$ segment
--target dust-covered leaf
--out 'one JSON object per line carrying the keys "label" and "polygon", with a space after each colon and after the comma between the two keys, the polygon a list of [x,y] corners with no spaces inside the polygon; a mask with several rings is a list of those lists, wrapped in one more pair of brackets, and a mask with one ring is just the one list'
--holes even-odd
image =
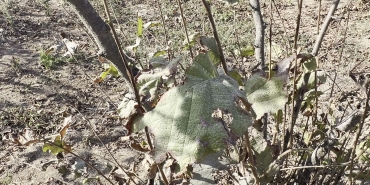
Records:
{"label": "dust-covered leaf", "polygon": [[180,57],[173,59],[170,63],[169,62],[165,68],[157,68],[158,70],[146,72],[141,73],[137,78],[137,86],[139,91],[139,95],[143,96],[148,101],[152,102],[156,102],[155,100],[157,99],[160,93],[158,91],[164,86],[166,87],[171,85],[173,82],[172,78],[175,73],[177,70],[177,64],[181,61],[181,57]]}
{"label": "dust-covered leaf", "polygon": [[67,52],[62,56],[66,56],[71,55],[73,56],[76,52],[78,47],[78,44],[75,42],[71,41],[66,38],[64,38],[63,41],[66,47],[67,47]]}
{"label": "dust-covered leaf", "polygon": [[248,102],[252,104],[252,108],[256,115],[256,119],[260,119],[265,113],[276,113],[280,109],[282,109],[287,101],[287,97],[283,89],[284,87],[284,80],[280,77],[272,77],[269,81],[265,78],[258,75],[253,75],[245,84],[245,89],[247,97]]}
{"label": "dust-covered leaf", "polygon": [[78,158],[72,166],[71,165],[73,172],[74,172],[76,177],[80,177],[82,174],[87,173],[87,168],[86,164],[83,160],[79,159]]}
{"label": "dust-covered leaf", "polygon": [[[182,169],[189,163],[200,162],[208,155],[219,151],[226,147],[227,144],[233,142],[236,136],[242,135],[246,128],[251,123],[251,119],[240,110],[235,104],[235,101],[244,95],[239,91],[237,82],[228,76],[218,75],[217,71],[206,54],[202,54],[194,59],[193,65],[187,72],[187,79],[185,85],[176,87],[171,89],[162,95],[161,99],[153,110],[147,113],[135,121],[136,130],[140,130],[147,126],[154,136],[155,158],[157,162],[163,161],[166,153],[170,152],[177,161]],[[217,109],[227,114],[230,121],[230,125],[226,125],[226,121],[212,116]]]}
{"label": "dust-covered leaf", "polygon": [[260,181],[264,184],[266,184],[272,180],[275,174],[279,171],[279,167],[278,166],[274,161],[274,155],[273,151],[271,147],[263,138],[263,134],[252,127],[251,129],[250,136],[251,134],[250,141],[251,145],[254,152],[254,156],[256,157],[255,163],[257,170],[258,173],[261,177],[263,174],[263,178],[260,178]]}
{"label": "dust-covered leaf", "polygon": [[214,67],[212,62],[207,54],[202,54],[204,53],[200,54],[194,58],[194,62],[193,67],[187,70],[188,79],[192,81],[199,81],[201,82],[208,79],[218,77],[219,75],[216,68]]}
{"label": "dust-covered leaf", "polygon": [[126,50],[134,52],[136,52],[137,48],[140,44],[142,39],[142,37],[137,37],[136,40],[135,44],[130,46],[126,47]]}
{"label": "dust-covered leaf", "polygon": [[[307,75],[308,73],[309,77],[307,83],[307,85],[306,83],[308,89],[313,89],[315,86],[315,72],[309,72],[304,74]],[[326,81],[326,77],[327,79],[326,72],[324,71],[317,71],[317,75],[318,83],[316,84],[325,83]],[[305,84],[303,76],[304,76],[303,74],[297,84],[297,88],[303,87],[301,86],[304,84]]]}
{"label": "dust-covered leaf", "polygon": [[135,113],[135,106],[138,105],[133,94],[127,93],[124,97],[119,106],[118,105],[119,116],[124,119],[126,119],[128,118]]}
{"label": "dust-covered leaf", "polygon": [[168,64],[168,62],[164,57],[160,56],[155,56],[149,60],[149,64],[150,64],[152,68],[163,68],[167,66]]}

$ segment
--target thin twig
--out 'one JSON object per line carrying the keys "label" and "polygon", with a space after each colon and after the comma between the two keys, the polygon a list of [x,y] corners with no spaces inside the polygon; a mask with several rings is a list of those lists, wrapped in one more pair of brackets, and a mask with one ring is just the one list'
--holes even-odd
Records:
{"label": "thin twig", "polygon": [[[94,128],[92,124],[89,119],[85,119],[87,118],[77,109],[74,109],[81,115],[82,115],[83,120],[87,122],[88,124],[88,125],[93,132],[94,134],[112,158],[114,161],[121,169],[130,179],[134,184],[137,184],[128,172],[122,166],[114,156],[107,146],[104,143],[98,134],[98,133]],[[138,179],[142,182],[143,182],[139,177]],[[64,100],[66,99],[62,96],[62,97]]]}
{"label": "thin twig", "polygon": [[203,3],[206,9],[209,21],[210,21],[214,37],[217,44],[219,55],[220,53],[220,61],[226,75],[229,75],[228,70],[224,54],[222,48],[222,47],[218,34],[216,27],[211,10],[209,3],[205,0],[202,0]]}
{"label": "thin twig", "polygon": [[[95,129],[94,128],[89,120],[85,118],[81,112],[78,109],[74,108],[78,113],[82,115],[84,120],[87,121],[88,124],[90,128],[93,132],[96,137],[97,137],[100,142],[104,147],[113,159],[117,165],[121,168],[123,172],[127,174],[129,176],[130,180],[134,182],[135,185],[136,183],[128,173],[120,164],[114,156],[110,151],[106,145],[105,145]],[[108,95],[104,92],[99,89],[101,93],[103,93],[112,103],[112,101]],[[92,78],[83,70],[82,70],[86,76],[88,76],[91,80]],[[74,60],[78,61],[76,57],[75,57],[74,54],[70,55],[74,58]],[[62,98],[66,101],[64,97],[62,95]],[[115,104],[113,105],[116,107],[118,107]],[[142,181],[140,178],[139,180],[142,182]]]}
{"label": "thin twig", "polygon": [[140,109],[144,112],[145,109],[142,106],[142,102],[141,104],[140,98],[137,87],[135,82],[134,77],[131,70],[130,69],[128,62],[125,57],[117,35],[112,22],[111,19],[109,9],[106,0],[103,0],[105,9],[108,19],[108,24],[110,27],[114,37],[115,42],[118,48],[119,52],[120,55],[124,64],[126,72],[128,75],[131,87],[132,87],[136,100],[138,104],[138,109]]}
{"label": "thin twig", "polygon": [[317,18],[317,34],[319,34],[319,27],[320,23],[321,19],[320,21],[321,7],[321,0],[319,0],[318,4],[319,3]]}
{"label": "thin twig", "polygon": [[290,136],[289,137],[289,141],[288,148],[292,148],[293,144],[293,129],[297,118],[296,117],[295,103],[296,82],[297,74],[298,67],[297,56],[299,53],[297,53],[297,47],[298,37],[301,19],[301,13],[303,0],[299,0],[298,3],[298,13],[297,17],[295,33],[294,42],[294,50],[295,58],[294,75],[293,80],[292,105],[292,110],[291,123],[289,127],[289,132]]}
{"label": "thin twig", "polygon": [[192,59],[194,59],[194,54],[193,56],[192,48],[190,44],[189,34],[188,33],[187,28],[187,24],[185,16],[183,12],[182,6],[180,0],[177,0],[180,10],[182,21],[185,33],[186,34],[186,38],[188,43],[190,54]]}
{"label": "thin twig", "polygon": [[317,82],[318,80],[317,75],[317,71],[319,67],[319,57],[316,57],[317,69],[315,69],[315,119],[314,124],[315,126],[317,122],[318,108],[318,102],[319,100],[317,92],[318,83]]}
{"label": "thin twig", "polygon": [[161,169],[159,164],[156,164],[157,168],[159,171],[165,184],[165,185],[169,185],[169,181],[168,181],[162,168]]}
{"label": "thin twig", "polygon": [[249,163],[251,166],[252,171],[253,175],[255,178],[255,184],[259,185],[260,184],[259,179],[258,173],[256,169],[256,166],[254,162],[253,151],[251,148],[250,140],[249,135],[248,128],[244,134],[245,139],[245,143],[248,154],[248,159]]}
{"label": "thin twig", "polygon": [[[166,27],[165,20],[163,13],[161,4],[159,0],[155,0],[157,4],[158,8],[160,12],[160,15],[162,23],[163,28],[165,35],[166,47],[169,43],[168,34]],[[171,54],[170,56],[169,49],[167,52],[168,56],[168,60],[171,61]]]}
{"label": "thin twig", "polygon": [[[347,11],[348,11],[347,15],[346,26],[344,34],[343,42],[341,43],[345,43],[347,38],[347,34],[349,21],[350,15],[350,10],[347,6]],[[344,47],[345,46],[346,46],[345,44],[342,48],[341,46],[341,49],[339,57],[339,61],[341,61],[343,53]]]}
{"label": "thin twig", "polygon": [[284,30],[284,34],[282,35],[281,36],[283,40],[285,40],[287,45],[286,49],[286,56],[287,58],[289,54],[288,51],[287,47],[288,48],[292,47],[290,45],[289,38],[287,36],[287,31],[284,20],[282,19],[279,9],[277,8],[275,0],[272,0],[273,3],[279,18],[280,19],[282,23],[281,25],[282,25]]}
{"label": "thin twig", "polygon": [[272,75],[272,55],[271,57],[272,53],[272,28],[273,20],[272,16],[273,18],[272,11],[272,0],[270,0],[270,18],[269,33],[269,49],[270,47],[269,52],[269,74],[268,79],[271,79]]}
{"label": "thin twig", "polygon": [[357,144],[362,131],[365,120],[367,117],[369,109],[370,91],[370,87],[368,87],[366,92],[367,96],[365,103],[365,109],[363,114],[362,119],[358,127],[357,134],[356,132],[355,140],[353,144],[352,156],[350,168],[350,181],[353,182],[352,180],[353,176],[352,177],[353,169],[353,164],[356,153]]}
{"label": "thin twig", "polygon": [[[311,166],[302,166],[290,167],[279,169],[282,171],[291,170],[300,169],[317,168],[322,168],[339,167],[344,167],[350,165],[349,163],[345,163],[341,164],[337,164],[327,165]],[[353,165],[357,165],[365,167],[370,167],[370,165],[365,165],[362,163],[358,163]]]}
{"label": "thin twig", "polygon": [[153,148],[154,150],[153,144],[151,140],[149,130],[147,126],[145,128],[146,137],[151,151],[153,151]]}

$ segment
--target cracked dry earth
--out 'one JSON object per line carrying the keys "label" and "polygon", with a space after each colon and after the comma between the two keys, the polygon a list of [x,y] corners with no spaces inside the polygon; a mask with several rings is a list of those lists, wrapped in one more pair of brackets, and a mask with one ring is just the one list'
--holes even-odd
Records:
{"label": "cracked dry earth", "polygon": [[[72,155],[65,155],[63,161],[57,162],[55,156],[42,151],[42,143],[35,144],[28,146],[18,146],[11,142],[20,133],[27,134],[31,139],[33,135],[50,136],[58,134],[64,120],[69,116],[73,116],[73,122],[65,138],[67,142],[73,145],[73,151],[101,170],[107,176],[114,167],[112,159],[91,130],[90,124],[117,159],[128,168],[144,157],[131,149],[126,141],[121,139],[127,132],[122,126],[122,122],[118,119],[116,109],[126,90],[120,78],[109,78],[99,85],[94,85],[93,80],[104,70],[95,56],[96,48],[86,33],[76,22],[74,16],[65,12],[58,0],[49,0],[50,8],[40,1],[30,1],[12,0],[10,7],[5,7],[10,14],[2,8],[0,19],[0,130],[1,137],[0,146],[0,184],[81,184],[84,179],[96,177],[98,173],[85,165],[83,161]],[[341,2],[333,22],[328,32],[319,55],[321,59],[320,68],[326,71],[331,78],[336,79],[334,96],[330,98],[330,89],[334,83],[330,81],[321,87],[325,92],[323,99],[332,100],[339,112],[344,111],[347,116],[352,112],[342,108],[350,104],[354,107],[358,107],[358,103],[364,97],[360,87],[348,76],[348,72],[359,63],[355,70],[361,73],[369,72],[370,30],[370,18],[369,5],[363,2],[346,0]],[[70,39],[78,42],[82,56],[77,62],[63,62],[56,65],[54,69],[47,69],[40,65],[40,50],[48,48],[55,43],[55,39],[60,39],[60,32],[68,33]],[[300,38],[307,46],[311,46],[316,37],[317,1],[304,1]],[[286,25],[289,35],[293,35],[296,17],[296,6],[295,1],[290,3],[282,2],[277,3],[284,23],[277,19],[275,24]],[[346,39],[343,35],[346,29],[346,16],[347,6],[351,12]],[[330,6],[330,1],[323,1],[322,20]],[[89,184],[97,184],[98,180],[90,179]],[[328,103],[323,105],[323,109],[332,106]],[[345,95],[350,101],[341,101]],[[267,6],[263,6],[263,11],[268,12]],[[148,6],[143,1],[142,6]],[[276,28],[277,34],[281,28]],[[62,170],[73,169],[66,172]],[[343,48],[342,56],[339,55]]]}

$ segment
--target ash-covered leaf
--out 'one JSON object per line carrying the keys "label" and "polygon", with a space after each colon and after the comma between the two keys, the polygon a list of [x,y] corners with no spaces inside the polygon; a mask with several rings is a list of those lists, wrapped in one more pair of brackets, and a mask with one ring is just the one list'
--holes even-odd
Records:
{"label": "ash-covered leaf", "polygon": [[155,101],[161,93],[159,90],[167,87],[172,85],[173,81],[173,77],[177,70],[177,64],[181,61],[181,57],[179,57],[175,59],[168,63],[166,67],[162,68],[159,67],[154,69],[154,71],[150,71],[141,73],[137,78],[137,86],[139,91],[139,95],[144,97],[147,101],[156,103],[155,102],[157,101]]}

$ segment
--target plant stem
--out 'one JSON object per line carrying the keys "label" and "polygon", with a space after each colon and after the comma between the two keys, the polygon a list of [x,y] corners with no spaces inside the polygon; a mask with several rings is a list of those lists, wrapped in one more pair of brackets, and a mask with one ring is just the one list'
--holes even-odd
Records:
{"label": "plant stem", "polygon": [[341,0],[334,0],[332,5],[325,19],[324,23],[316,40],[316,42],[314,46],[313,50],[311,54],[315,56],[318,54],[318,51],[320,48],[322,41],[327,30],[331,21],[332,17],[334,14],[340,1]]}
{"label": "plant stem", "polygon": [[365,120],[367,117],[369,109],[370,91],[370,87],[365,87],[366,91],[367,89],[366,93],[367,97],[365,103],[365,109],[363,114],[362,119],[358,127],[358,128],[353,145],[352,155],[350,169],[350,180],[353,184],[353,179],[352,181],[353,175],[353,164],[356,153],[357,144],[362,131]]}
{"label": "plant stem", "polygon": [[253,151],[251,148],[250,140],[249,135],[248,129],[247,129],[244,135],[245,139],[245,143],[248,154],[248,159],[250,166],[251,164],[251,168],[254,178],[255,176],[255,184],[259,185],[260,184],[259,179],[258,173],[256,169],[256,166],[254,162]]}
{"label": "plant stem", "polygon": [[206,9],[208,17],[210,21],[214,37],[218,47],[218,51],[220,55],[220,58],[221,64],[223,68],[226,75],[229,75],[227,66],[226,62],[222,48],[222,47],[218,34],[216,27],[211,10],[209,3],[205,0],[202,0],[203,3]]}
{"label": "plant stem", "polygon": [[120,44],[118,40],[118,37],[114,28],[113,24],[111,20],[110,13],[107,4],[106,0],[103,0],[105,9],[108,19],[108,24],[110,27],[114,37],[113,37],[117,47],[120,55],[124,64],[126,73],[127,73],[128,77],[130,83],[138,105],[138,109],[141,109],[144,113],[145,111],[145,110],[142,106],[140,99],[140,98],[137,87],[135,82],[134,77],[131,70],[130,69],[128,62],[125,57],[124,53]]}
{"label": "plant stem", "polygon": [[297,50],[298,47],[297,46],[299,30],[301,18],[301,13],[303,0],[299,0],[298,3],[298,13],[297,17],[295,33],[293,51],[295,55],[295,59],[294,74],[293,80],[292,105],[292,112],[291,123],[289,127],[289,141],[288,148],[291,149],[293,145],[293,130],[297,117],[295,112],[300,110],[295,110],[295,102],[296,96],[295,97],[296,90],[297,67],[298,68],[297,56],[299,53]]}
{"label": "plant stem", "polygon": [[[162,7],[159,0],[155,0],[159,9],[160,13],[160,15],[164,31],[165,35],[165,39],[166,45],[165,43],[166,47],[169,43],[168,35],[165,23],[165,19],[163,15]],[[168,60],[171,61],[171,59],[170,50],[167,51],[168,56]]]}

